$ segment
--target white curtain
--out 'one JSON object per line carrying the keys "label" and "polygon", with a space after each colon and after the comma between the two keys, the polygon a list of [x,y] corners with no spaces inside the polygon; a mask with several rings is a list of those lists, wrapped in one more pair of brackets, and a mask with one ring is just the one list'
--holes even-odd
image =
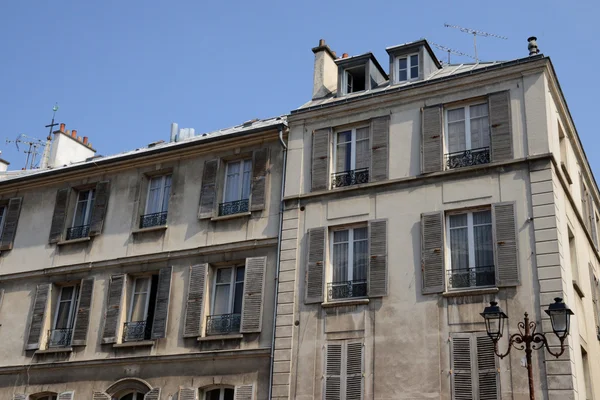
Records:
{"label": "white curtain", "polygon": [[334,231],[333,258],[333,282],[344,282],[348,280],[348,249],[349,231],[343,229],[343,231]]}
{"label": "white curtain", "polygon": [[469,254],[468,231],[468,223],[467,214],[461,214],[459,215],[452,215],[449,217],[450,229],[451,265],[453,271],[469,269]]}
{"label": "white curtain", "polygon": [[452,153],[466,150],[465,127],[465,108],[458,108],[460,109],[448,110],[447,114],[448,122],[448,152]]}
{"label": "white curtain", "polygon": [[475,267],[488,267],[494,266],[493,251],[491,211],[482,211],[480,212],[474,212],[473,215],[474,242],[475,256]]}
{"label": "white curtain", "polygon": [[335,172],[343,172],[347,171],[351,169],[351,138],[352,134],[351,131],[347,131],[343,132],[339,132],[337,135],[336,158],[336,168]]}
{"label": "white curtain", "polygon": [[212,315],[216,315],[229,314],[230,312],[229,303],[230,297],[232,268],[221,268],[217,270],[216,278],[215,295],[215,302],[214,302]]}
{"label": "white curtain", "polygon": [[229,202],[239,200],[240,188],[240,170],[241,164],[239,160],[235,162],[231,162],[227,164],[227,173],[225,195],[224,202]]}
{"label": "white curtain", "polygon": [[367,268],[368,246],[368,227],[363,228],[356,228],[353,232],[354,236],[353,259],[353,281],[366,280],[367,278]]}
{"label": "white curtain", "polygon": [[471,143],[471,148],[474,149],[484,147],[489,147],[490,141],[488,115],[488,104],[481,104],[479,105],[470,106],[470,121]]}
{"label": "white curtain", "polygon": [[147,296],[149,295],[150,285],[150,277],[144,278],[136,278],[134,286],[134,295],[132,301],[132,309],[130,319],[130,321],[134,322],[139,321],[145,321],[146,317],[146,310]]}
{"label": "white curtain", "polygon": [[162,207],[160,201],[161,193],[162,177],[156,177],[151,179],[150,184],[146,214],[150,214],[160,212]]}

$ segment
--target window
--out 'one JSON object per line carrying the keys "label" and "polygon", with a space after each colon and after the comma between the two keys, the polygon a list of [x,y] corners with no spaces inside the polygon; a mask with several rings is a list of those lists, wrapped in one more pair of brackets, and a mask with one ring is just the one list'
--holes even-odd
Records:
{"label": "window", "polygon": [[447,153],[445,156],[446,168],[450,169],[474,165],[485,164],[490,162],[490,131],[488,113],[488,103],[483,103],[456,108],[446,109],[446,149]]}
{"label": "window", "polygon": [[76,311],[79,291],[79,285],[73,286],[64,286],[60,288],[53,324],[53,328],[50,333],[49,343],[49,347],[67,347],[71,345],[72,334]]}
{"label": "window", "polygon": [[569,252],[570,260],[572,277],[572,281],[578,294],[581,296],[584,294],[579,286],[579,268],[577,259],[577,248],[575,239],[575,235],[573,234],[572,229],[568,226]]}
{"label": "window", "polygon": [[328,300],[358,297],[363,297],[367,295],[367,284],[368,230],[367,226],[347,229],[332,231],[332,255],[331,266],[332,279],[328,286]]}
{"label": "window", "polygon": [[564,174],[566,179],[570,185],[573,183],[569,172],[568,151],[568,140],[565,135],[560,122],[556,122],[558,123],[559,136],[560,158],[560,162],[561,168]]}
{"label": "window", "polygon": [[211,313],[207,318],[206,334],[211,335],[235,333],[240,331],[245,272],[245,266],[239,266],[237,267],[228,267],[216,269],[214,275],[211,308]]}
{"label": "window", "polygon": [[588,354],[582,346],[581,348],[582,362],[583,366],[584,384],[585,382],[586,395],[584,398],[587,400],[593,400],[593,392],[591,382],[590,370],[589,365]]}
{"label": "window", "polygon": [[408,56],[400,57],[396,58],[397,82],[403,82],[418,79],[419,75],[419,59],[418,54],[414,54]]}
{"label": "window", "polygon": [[248,212],[249,210],[249,201],[251,185],[252,169],[252,159],[227,162],[226,166],[225,182],[223,197],[223,203],[219,204],[219,216]]}
{"label": "window", "polygon": [[145,213],[140,220],[140,228],[146,228],[155,226],[166,225],[168,206],[171,188],[172,176],[170,175],[165,175],[151,178],[148,187],[148,193],[146,202]]}
{"label": "window", "polygon": [[131,392],[118,398],[120,400],[142,400],[144,399],[144,395],[143,394],[136,391],[135,392]]}
{"label": "window", "polygon": [[57,395],[55,394],[42,394],[44,395],[36,396],[30,396],[31,399],[36,400],[57,400]]}
{"label": "window", "polygon": [[499,399],[499,377],[493,341],[484,333],[454,333],[451,337],[452,400],[459,400],[466,399],[473,400],[488,400]]}
{"label": "window", "polygon": [[369,149],[369,136],[370,128],[367,126],[337,132],[335,135],[335,171],[332,177],[332,188],[352,185],[369,182],[370,147]]}
{"label": "window", "polygon": [[234,400],[234,389],[226,388],[218,388],[206,392],[205,399],[203,400]]}
{"label": "window", "polygon": [[69,240],[81,238],[89,236],[90,228],[90,222],[95,196],[95,190],[93,189],[79,191],[77,196],[77,200],[73,217],[72,226],[67,231],[66,239]]}
{"label": "window", "polygon": [[154,307],[156,299],[156,292],[158,281],[158,275],[136,277],[133,282],[127,321],[124,325],[123,337],[123,341],[132,341],[149,340],[152,329],[152,325],[154,314]]}
{"label": "window", "polygon": [[338,399],[342,400],[361,399],[363,394],[363,375],[364,371],[363,362],[363,343],[356,341],[347,340],[343,341],[332,341],[326,344],[325,371],[326,377],[324,391],[324,399]]}
{"label": "window", "polygon": [[345,90],[345,94],[348,94],[357,92],[364,91],[366,87],[366,79],[365,68],[364,64],[359,66],[345,69],[343,76],[344,77],[343,88]]}

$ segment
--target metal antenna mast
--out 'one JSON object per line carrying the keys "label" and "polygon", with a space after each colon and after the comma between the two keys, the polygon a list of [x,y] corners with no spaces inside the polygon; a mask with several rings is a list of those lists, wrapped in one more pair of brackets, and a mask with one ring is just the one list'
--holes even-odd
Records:
{"label": "metal antenna mast", "polygon": [[500,39],[507,40],[508,38],[503,36],[485,32],[476,30],[455,25],[445,24],[444,23],[444,27],[457,29],[464,33],[468,33],[473,35],[474,45],[475,58],[478,63],[478,58],[476,38],[477,36],[488,37],[494,37]]}
{"label": "metal antenna mast", "polygon": [[448,64],[450,64],[450,58],[451,53],[461,56],[463,56],[471,58],[476,60],[476,58],[472,56],[467,54],[447,47],[430,41],[428,41],[428,43],[443,51],[446,51],[448,54]]}
{"label": "metal antenna mast", "polygon": [[47,167],[49,160],[52,137],[53,127],[60,124],[54,122],[55,120],[55,115],[59,108],[56,102],[52,109],[53,113],[51,124],[44,126],[50,130],[47,137],[44,151],[42,155],[41,163],[40,164],[40,168],[44,168]]}

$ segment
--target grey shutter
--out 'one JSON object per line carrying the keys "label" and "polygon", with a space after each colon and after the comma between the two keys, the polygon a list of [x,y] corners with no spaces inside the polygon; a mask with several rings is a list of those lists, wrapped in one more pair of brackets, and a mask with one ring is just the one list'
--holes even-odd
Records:
{"label": "grey shutter", "polygon": [[511,128],[510,105],[510,96],[509,91],[502,92],[491,94],[488,99],[489,103],[489,110],[491,154],[491,158],[492,162],[498,161],[509,160],[513,158],[513,142]]}
{"label": "grey shutter", "polygon": [[323,303],[324,272],[325,248],[325,243],[326,227],[320,227],[308,230],[308,248],[306,272],[306,281],[305,304],[318,303]]}
{"label": "grey shutter", "polygon": [[57,193],[50,231],[49,243],[56,243],[62,240],[64,230],[70,191],[72,189],[59,189]]}
{"label": "grey shutter", "polygon": [[196,394],[197,390],[193,388],[180,388],[178,394],[177,400],[196,400]]}
{"label": "grey shutter", "polygon": [[251,204],[250,211],[259,211],[265,209],[267,178],[267,173],[269,169],[269,148],[262,148],[253,152],[253,179],[251,193]]}
{"label": "grey shutter", "polygon": [[494,343],[485,333],[476,334],[477,372],[478,382],[477,386],[479,398],[481,400],[494,400],[499,398],[499,376],[496,363],[496,357],[494,353]]}
{"label": "grey shutter", "polygon": [[492,205],[494,228],[496,276],[496,284],[498,287],[509,286],[516,286],[520,284],[519,279],[518,252],[516,226],[516,211],[514,202],[507,202],[505,203],[497,203]]}
{"label": "grey shutter", "polygon": [[111,397],[107,394],[103,392],[95,392],[97,391],[93,392],[93,396],[92,400],[111,400]]}
{"label": "grey shutter", "polygon": [[388,154],[389,132],[389,126],[390,116],[385,116],[383,117],[375,118],[371,120],[371,171],[369,171],[369,177],[371,182],[384,181],[388,179]]}
{"label": "grey shutter", "polygon": [[587,192],[583,179],[583,176],[580,172],[579,177],[580,186],[581,208],[581,213],[584,221],[584,225],[589,229],[589,214],[588,216],[589,209],[587,203],[588,199]]}
{"label": "grey shutter", "polygon": [[125,280],[125,275],[113,275],[110,280],[104,322],[102,342],[103,344],[116,342],[119,329],[118,325],[120,321],[121,307],[121,301]]}
{"label": "grey shutter", "polygon": [[198,218],[203,219],[210,218],[214,216],[215,205],[217,200],[217,180],[219,164],[219,159],[205,161],[204,165],[200,198],[200,204]]}
{"label": "grey shutter", "polygon": [[110,181],[101,181],[96,184],[96,188],[95,190],[93,208],[90,220],[90,236],[98,235],[101,233],[108,205],[110,192]]}
{"label": "grey shutter", "polygon": [[160,269],[159,273],[156,298],[152,328],[151,339],[158,339],[166,337],[169,304],[171,285],[172,271],[172,267],[168,267]]}
{"label": "grey shutter", "polygon": [[595,275],[593,266],[592,264],[588,264],[589,269],[592,298],[593,309],[594,319],[598,340],[600,340],[600,304],[599,306],[600,289],[598,280]]}
{"label": "grey shutter", "polygon": [[16,393],[14,394],[13,395],[13,400],[27,400],[28,396],[26,394]]}
{"label": "grey shutter", "polygon": [[342,385],[342,343],[331,343],[326,345],[325,386],[325,400],[336,400],[341,399]]}
{"label": "grey shutter", "polygon": [[254,385],[252,384],[245,384],[243,385],[239,385],[235,387],[234,394],[234,400],[253,400],[254,398]]}
{"label": "grey shutter", "polygon": [[598,245],[596,228],[595,219],[594,203],[593,198],[591,192],[589,192],[588,195],[588,209],[589,209],[588,213],[590,233],[591,234],[595,249],[599,246]]}
{"label": "grey shutter", "polygon": [[9,250],[13,248],[14,239],[15,237],[22,204],[22,197],[15,198],[11,198],[8,203],[7,212],[5,219],[4,226],[2,231],[2,235],[0,239],[0,250]]}
{"label": "grey shutter", "polygon": [[346,352],[345,395],[345,400],[361,400],[363,397],[363,344],[360,342],[350,342],[346,344]]}
{"label": "grey shutter", "polygon": [[442,108],[439,104],[435,106],[422,108],[422,135],[421,139],[422,173],[427,173],[439,171],[443,170],[443,149],[442,140],[443,136],[442,119]]}
{"label": "grey shutter", "polygon": [[433,213],[425,213],[421,215],[421,259],[422,281],[422,294],[440,293],[444,291],[444,251],[443,212],[435,212]]}
{"label": "grey shutter", "polygon": [[39,349],[44,326],[46,309],[47,309],[48,299],[50,295],[51,288],[51,284],[39,284],[36,288],[36,293],[33,305],[30,326],[26,346],[26,350]]}
{"label": "grey shutter", "polygon": [[4,289],[0,289],[0,311],[1,309],[4,296]]}
{"label": "grey shutter", "polygon": [[240,333],[257,333],[261,331],[262,321],[263,290],[265,277],[266,261],[267,257],[252,257],[246,259],[244,284],[243,301]]}
{"label": "grey shutter", "polygon": [[368,295],[371,297],[383,296],[387,295],[387,283],[388,279],[387,258],[387,219],[369,221],[369,251],[368,266],[369,270],[368,277]]}
{"label": "grey shutter", "polygon": [[148,392],[144,395],[144,400],[159,400],[160,398],[161,389],[159,388],[154,388]]}
{"label": "grey shutter", "polygon": [[72,345],[76,346],[81,345],[86,345],[87,334],[89,325],[94,283],[94,278],[86,278],[81,280],[81,285],[75,321],[73,331]]}
{"label": "grey shutter", "polygon": [[312,137],[312,154],[311,177],[311,191],[325,190],[328,189],[329,175],[330,133],[332,129],[328,128],[314,131]]}
{"label": "grey shutter", "polygon": [[454,333],[451,339],[451,351],[452,373],[451,375],[453,400],[474,400],[476,395],[472,372],[472,348],[471,344],[472,336],[470,333]]}
{"label": "grey shutter", "polygon": [[201,335],[201,330],[204,304],[206,277],[208,266],[207,262],[203,264],[195,265],[190,267],[186,311],[184,325],[184,337],[197,337]]}
{"label": "grey shutter", "polygon": [[74,396],[74,391],[66,391],[68,392],[63,392],[59,394],[57,400],[73,400]]}

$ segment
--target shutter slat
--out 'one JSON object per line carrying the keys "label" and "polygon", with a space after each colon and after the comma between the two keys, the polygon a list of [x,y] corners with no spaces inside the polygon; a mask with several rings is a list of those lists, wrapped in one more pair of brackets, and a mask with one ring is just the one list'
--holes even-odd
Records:
{"label": "shutter slat", "polygon": [[0,239],[0,250],[9,250],[13,248],[14,239],[16,235],[16,232],[21,209],[22,201],[22,196],[17,198],[10,198],[8,205],[3,229],[2,230],[2,235]]}
{"label": "shutter slat", "polygon": [[325,370],[326,374],[325,381],[325,400],[337,400],[341,398],[341,390],[342,384],[341,380],[342,368],[342,344],[335,344],[331,343],[326,345],[326,361]]}
{"label": "shutter slat", "polygon": [[423,108],[422,113],[422,135],[421,140],[422,162],[422,173],[427,173],[439,171],[443,170],[443,151],[442,140],[443,136],[442,123],[442,106],[435,106]]}
{"label": "shutter slat", "polygon": [[67,210],[69,197],[71,189],[59,189],[57,193],[50,231],[49,243],[56,243],[62,240],[65,224]]}
{"label": "shutter slat", "polygon": [[361,400],[363,392],[363,344],[360,342],[351,342],[346,344],[346,383],[345,388],[346,400]]}
{"label": "shutter slat", "polygon": [[600,307],[599,303],[600,299],[600,290],[599,281],[594,272],[594,268],[591,262],[588,266],[589,270],[593,309],[594,319],[598,340],[600,340]]}
{"label": "shutter slat", "polygon": [[177,400],[196,400],[196,394],[197,390],[193,388],[180,388],[178,394]]}
{"label": "shutter slat", "polygon": [[76,346],[79,345],[86,345],[87,336],[90,318],[90,312],[92,301],[94,282],[94,278],[86,278],[81,280],[81,285],[75,321],[73,331],[72,345]]}
{"label": "shutter slat", "polygon": [[261,331],[262,324],[263,292],[267,257],[252,257],[246,259],[245,268],[245,274],[242,313],[240,327],[240,333],[257,333]]}
{"label": "shutter slat", "polygon": [[306,274],[306,281],[305,304],[316,303],[323,303],[324,268],[325,250],[325,243],[326,227],[321,227],[308,230],[308,250]]}
{"label": "shutter slat", "polygon": [[68,392],[63,392],[59,394],[57,400],[73,400],[74,396],[74,391],[66,391]]}
{"label": "shutter slat", "polygon": [[497,400],[499,396],[499,379],[497,369],[497,360],[494,351],[494,344],[492,340],[485,334],[478,334],[476,338],[477,366],[479,400]]}
{"label": "shutter slat", "polygon": [[102,230],[108,206],[110,191],[110,181],[101,181],[96,184],[92,214],[90,220],[90,231],[89,235],[92,236],[99,235]]}
{"label": "shutter slat", "polygon": [[451,342],[452,378],[452,391],[454,400],[474,400],[474,390],[472,378],[471,341],[471,334],[455,334],[452,338]]}
{"label": "shutter slat", "polygon": [[443,221],[443,212],[435,212],[433,213],[425,213],[421,215],[421,258],[422,280],[422,294],[440,293],[444,291],[444,244]]}
{"label": "shutter slat", "polygon": [[160,398],[161,389],[159,388],[154,388],[148,392],[144,395],[144,400],[159,400]]}
{"label": "shutter slat", "polygon": [[165,338],[166,334],[168,319],[169,302],[170,296],[172,273],[172,267],[168,267],[160,269],[159,273],[154,315],[152,326],[151,338],[156,339]]}
{"label": "shutter slat", "polygon": [[516,286],[520,284],[519,280],[518,251],[516,228],[516,211],[514,202],[498,203],[492,205],[494,226],[495,244],[496,284],[498,287],[509,286]]}
{"label": "shutter slat", "polygon": [[197,337],[201,336],[202,317],[203,313],[206,281],[206,275],[208,267],[207,263],[196,265],[190,267],[187,301],[184,325],[184,337]]}
{"label": "shutter slat", "polygon": [[329,175],[329,171],[330,135],[331,129],[327,128],[327,129],[316,130],[312,136],[312,154],[311,177],[311,191],[324,190],[328,189]]}
{"label": "shutter slat", "polygon": [[36,286],[36,293],[32,311],[31,319],[26,348],[28,350],[39,349],[44,326],[46,310],[51,290],[51,284],[41,284]]}
{"label": "shutter slat", "polygon": [[493,162],[498,161],[509,160],[513,158],[513,143],[511,127],[510,106],[510,94],[508,90],[503,92],[496,93],[489,95],[489,113],[491,140],[491,158]]}
{"label": "shutter slat", "polygon": [[200,197],[200,202],[198,218],[204,219],[213,217],[217,198],[217,180],[219,164],[219,159],[205,161],[202,178],[202,183]]}
{"label": "shutter slat", "polygon": [[259,211],[265,208],[267,189],[266,190],[267,182],[267,176],[269,169],[269,148],[262,148],[253,152],[253,179],[251,191],[251,202],[250,211]]}
{"label": "shutter slat", "polygon": [[26,394],[16,393],[14,394],[13,395],[13,400],[27,400],[27,396],[28,397]]}
{"label": "shutter slat", "polygon": [[125,280],[125,275],[113,275],[110,280],[104,322],[102,343],[114,343],[117,341],[118,327],[120,319],[121,301]]}
{"label": "shutter slat", "polygon": [[111,397],[107,394],[103,392],[93,392],[93,400],[111,400]]}
{"label": "shutter slat", "polygon": [[389,126],[390,116],[385,116],[383,117],[375,118],[371,120],[371,171],[369,171],[369,179],[371,182],[384,181],[388,179],[388,153],[389,131]]}
{"label": "shutter slat", "polygon": [[235,387],[234,394],[234,400],[253,400],[254,398],[254,385],[252,384],[242,384],[244,385],[239,385]]}
{"label": "shutter slat", "polygon": [[387,257],[387,219],[369,221],[369,255],[368,264],[369,270],[368,293],[370,297],[384,296],[387,295],[388,278]]}

